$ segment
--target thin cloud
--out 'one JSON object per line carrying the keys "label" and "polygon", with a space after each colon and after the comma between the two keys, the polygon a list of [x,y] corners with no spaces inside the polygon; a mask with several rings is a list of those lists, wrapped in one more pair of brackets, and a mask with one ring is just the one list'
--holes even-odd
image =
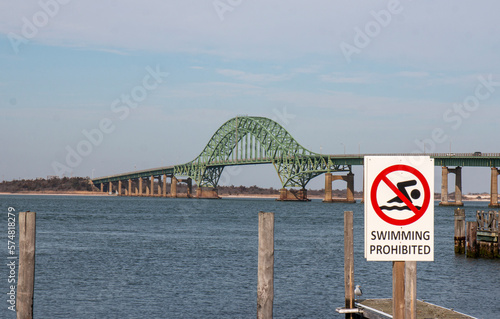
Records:
{"label": "thin cloud", "polygon": [[297,74],[314,74],[320,72],[323,67],[324,66],[317,65],[314,65],[310,66],[300,67],[292,69],[292,73]]}
{"label": "thin cloud", "polygon": [[357,76],[345,76],[345,74],[341,73],[333,73],[335,74],[331,74],[323,75],[319,76],[320,80],[324,82],[334,83],[355,84],[361,84],[374,83],[375,81],[371,75]]}
{"label": "thin cloud", "polygon": [[419,78],[424,78],[429,76],[430,74],[427,72],[409,71],[403,71],[395,74],[395,75],[400,77]]}
{"label": "thin cloud", "polygon": [[234,78],[241,81],[258,83],[279,82],[288,80],[292,77],[288,74],[280,74],[276,75],[276,74],[263,73],[257,74],[259,73],[251,73],[239,70],[225,69],[218,69],[217,72],[222,75]]}
{"label": "thin cloud", "polygon": [[191,83],[177,87],[167,87],[159,93],[166,99],[176,99],[191,100],[203,98],[204,99],[211,98],[209,99],[230,98],[252,95],[250,96],[261,96],[263,93],[263,89],[257,85],[217,81],[211,81],[213,82]]}

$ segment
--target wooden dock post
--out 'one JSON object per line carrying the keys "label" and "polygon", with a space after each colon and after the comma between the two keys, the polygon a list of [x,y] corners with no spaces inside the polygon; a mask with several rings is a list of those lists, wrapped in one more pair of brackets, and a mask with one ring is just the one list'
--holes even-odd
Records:
{"label": "wooden dock post", "polygon": [[405,311],[405,261],[393,261],[393,319],[404,319]]}
{"label": "wooden dock post", "polygon": [[20,212],[18,220],[19,222],[19,267],[17,293],[16,309],[17,313],[17,319],[29,319],[33,318],[33,302],[34,282],[35,260],[35,238],[36,226],[35,228],[36,213],[27,211],[28,212]]}
{"label": "wooden dock post", "polygon": [[466,253],[467,257],[477,258],[478,256],[477,234],[477,222],[467,222],[467,249]]}
{"label": "wooden dock post", "polygon": [[274,281],[274,213],[266,212],[259,212],[259,235],[258,268],[257,306],[257,319],[270,319],[273,317]]}
{"label": "wooden dock post", "polygon": [[465,228],[465,210],[461,208],[456,208],[454,214],[454,233],[455,253],[458,254],[464,254],[465,252],[465,243],[466,239]]}
{"label": "wooden dock post", "polygon": [[405,319],[417,319],[416,305],[417,306],[417,261],[406,261],[405,264],[405,288],[404,286],[405,292]]}
{"label": "wooden dock post", "polygon": [[[354,284],[354,269],[353,246],[353,211],[344,211],[344,268],[345,290],[345,309],[352,309],[355,307]],[[354,318],[352,313],[346,313],[345,319],[349,319]]]}

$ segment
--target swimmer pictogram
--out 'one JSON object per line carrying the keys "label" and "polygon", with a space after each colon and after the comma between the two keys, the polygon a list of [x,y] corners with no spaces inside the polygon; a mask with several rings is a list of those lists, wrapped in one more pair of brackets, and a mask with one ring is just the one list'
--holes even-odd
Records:
{"label": "swimmer pictogram", "polygon": [[[410,225],[424,215],[429,205],[431,196],[429,184],[423,174],[415,168],[407,165],[398,164],[388,167],[379,173],[374,180],[371,190],[371,203],[374,210],[381,219],[390,224],[398,226]],[[380,185],[386,185],[393,195],[389,200],[383,200],[378,192]],[[401,181],[393,181],[395,175],[390,173],[404,173],[406,177],[411,176],[412,178]],[[388,213],[395,211],[406,211],[412,213],[408,216],[404,217],[400,218]],[[419,200],[420,205],[415,204]]]}

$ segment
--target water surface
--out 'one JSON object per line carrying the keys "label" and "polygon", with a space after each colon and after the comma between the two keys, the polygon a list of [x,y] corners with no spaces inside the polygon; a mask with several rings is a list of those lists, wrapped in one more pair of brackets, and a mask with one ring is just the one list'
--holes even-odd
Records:
{"label": "water surface", "polygon": [[[258,211],[275,212],[275,281],[274,318],[344,318],[334,310],[344,304],[343,251],[343,211],[354,210],[355,260],[355,282],[363,286],[364,298],[390,298],[392,289],[391,262],[367,262],[363,257],[363,204],[328,204],[317,201],[304,203],[249,199],[198,200],[153,198],[53,196],[5,196],[0,196],[1,210],[5,218],[0,223],[0,232],[4,241],[0,254],[3,264],[7,263],[7,210],[10,205],[18,211],[28,210],[37,211],[36,266],[34,318],[254,318],[256,314]],[[500,260],[470,259],[455,255],[453,249],[453,208],[435,206],[435,262],[418,262],[417,296],[421,299],[481,318],[500,318]],[[476,209],[487,209],[487,203],[468,202],[465,207],[467,220],[471,220]],[[8,268],[4,265],[0,279],[0,288],[6,299]],[[0,318],[15,318],[15,314],[7,309],[8,305],[5,300],[0,310]]]}

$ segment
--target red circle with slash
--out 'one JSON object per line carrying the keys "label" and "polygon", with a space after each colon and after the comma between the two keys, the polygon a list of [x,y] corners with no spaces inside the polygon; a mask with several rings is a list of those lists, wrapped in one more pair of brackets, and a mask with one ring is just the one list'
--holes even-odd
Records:
{"label": "red circle with slash", "polygon": [[[413,223],[422,217],[426,211],[429,205],[431,197],[429,184],[423,174],[415,168],[407,165],[397,164],[386,168],[379,173],[374,180],[371,190],[371,203],[376,213],[381,219],[390,224],[397,226],[405,226]],[[379,206],[377,199],[377,191],[382,181],[403,201],[414,214],[414,215],[406,219],[395,219],[386,215]],[[395,186],[393,182],[388,179],[387,175],[397,171],[403,171],[414,175],[420,182],[423,187],[424,193],[424,200],[420,209],[417,209],[413,203]]]}

